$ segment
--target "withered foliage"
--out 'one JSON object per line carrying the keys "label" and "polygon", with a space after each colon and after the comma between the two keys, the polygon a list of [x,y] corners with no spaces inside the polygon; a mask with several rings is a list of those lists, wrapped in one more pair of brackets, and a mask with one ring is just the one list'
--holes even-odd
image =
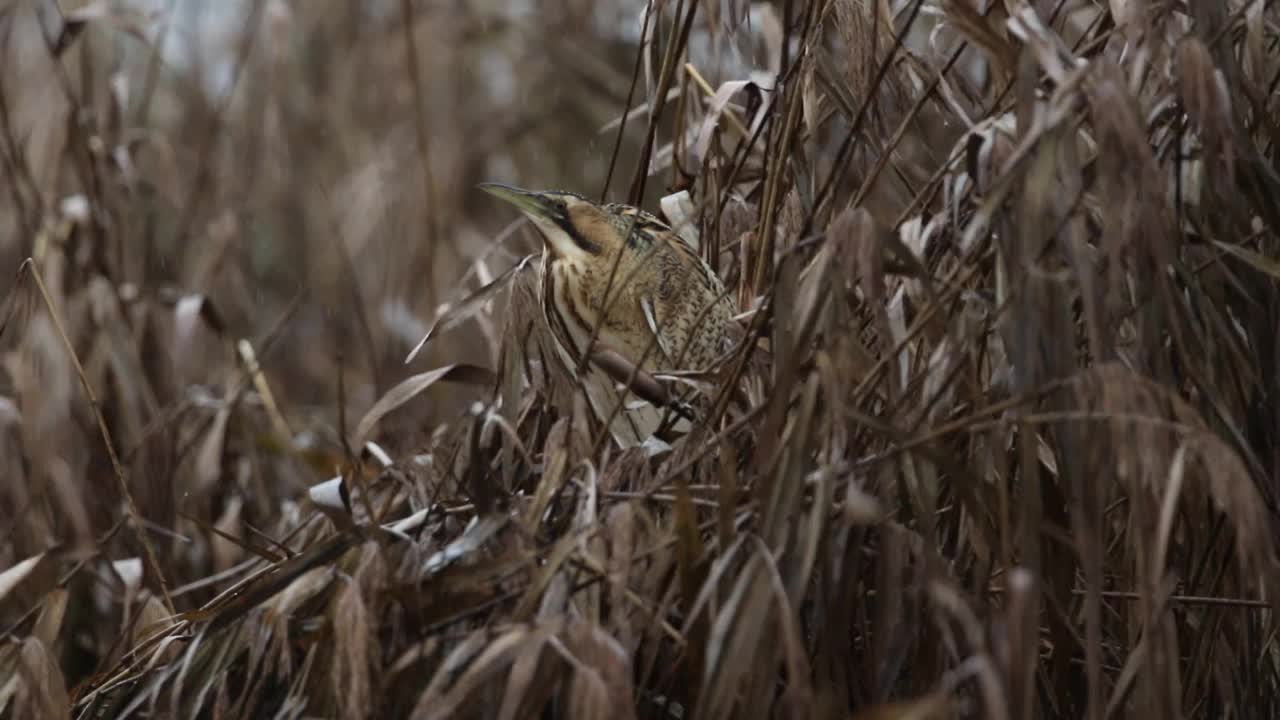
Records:
{"label": "withered foliage", "polygon": [[[0,4],[0,268],[6,272],[0,328],[0,717],[943,718],[1280,717],[1276,505],[1280,487],[1280,13],[1263,0],[861,0],[466,3],[247,0],[228,4],[18,1]],[[662,212],[711,261],[739,307],[736,350],[711,374],[637,374],[602,358],[637,393],[699,416],[691,434],[619,453],[554,360],[537,312],[534,231],[473,189],[483,179],[569,189]]]}

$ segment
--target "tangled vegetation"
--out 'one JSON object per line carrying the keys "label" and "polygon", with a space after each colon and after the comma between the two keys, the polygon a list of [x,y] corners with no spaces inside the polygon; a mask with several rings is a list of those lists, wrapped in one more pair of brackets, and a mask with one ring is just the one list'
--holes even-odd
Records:
{"label": "tangled vegetation", "polygon": [[[1280,15],[1264,0],[849,0],[467,3],[246,0],[221,6],[234,25],[218,35],[209,4],[17,0],[0,6],[0,267],[8,270],[0,317],[0,717],[951,718],[1280,717],[1276,505],[1280,474]],[[485,180],[570,189],[660,212],[700,249],[733,293],[743,341],[712,375],[645,378],[696,398],[705,422],[676,441],[617,451],[546,353],[533,290],[537,234],[474,187]]]}

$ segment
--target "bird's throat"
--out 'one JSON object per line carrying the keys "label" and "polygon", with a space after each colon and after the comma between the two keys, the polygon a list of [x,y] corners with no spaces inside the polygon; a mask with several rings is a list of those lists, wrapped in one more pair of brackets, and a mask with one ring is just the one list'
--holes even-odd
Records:
{"label": "bird's throat", "polygon": [[586,295],[581,283],[585,276],[585,270],[570,259],[557,257],[548,252],[543,257],[541,295],[543,310],[560,356],[570,367],[571,373],[581,360],[581,354],[589,343],[595,315],[585,304]]}

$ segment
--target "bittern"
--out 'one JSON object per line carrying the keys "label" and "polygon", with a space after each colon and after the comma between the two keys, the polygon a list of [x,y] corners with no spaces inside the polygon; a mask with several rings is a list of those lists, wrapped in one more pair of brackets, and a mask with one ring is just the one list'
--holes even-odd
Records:
{"label": "bittern", "polygon": [[[634,387],[621,381],[616,363],[602,362],[613,353],[648,374],[676,371],[706,371],[731,347],[730,328],[735,308],[719,277],[678,234],[652,214],[623,204],[597,204],[577,194],[563,191],[532,191],[487,182],[479,187],[519,208],[541,234],[544,248],[539,269],[539,300],[557,355],[572,379],[585,391],[592,410],[623,448],[638,446],[660,429],[669,410],[635,398]],[[670,424],[676,432],[689,429],[688,414]]]}

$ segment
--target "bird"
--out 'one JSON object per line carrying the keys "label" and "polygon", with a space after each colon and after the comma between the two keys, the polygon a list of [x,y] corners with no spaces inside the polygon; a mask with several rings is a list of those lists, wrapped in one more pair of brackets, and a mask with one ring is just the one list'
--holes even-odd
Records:
{"label": "bird", "polygon": [[[585,391],[592,412],[623,449],[642,445],[667,423],[677,433],[687,432],[692,425],[687,407],[677,413],[674,424],[666,420],[673,404],[663,407],[663,392],[651,378],[655,373],[710,372],[733,346],[732,323],[736,308],[718,275],[677,232],[653,215],[631,205],[592,202],[579,194],[561,190],[529,190],[496,183],[481,183],[478,188],[518,208],[540,233],[544,248],[538,270],[538,301],[560,363],[574,382]],[[648,383],[635,381],[647,373]]]}

